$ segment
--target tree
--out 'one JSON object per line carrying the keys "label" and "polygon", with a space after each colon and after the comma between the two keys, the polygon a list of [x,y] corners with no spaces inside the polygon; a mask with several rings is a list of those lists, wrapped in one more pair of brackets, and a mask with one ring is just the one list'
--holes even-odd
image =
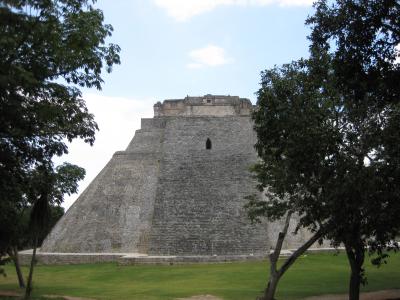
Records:
{"label": "tree", "polygon": [[[6,275],[3,269],[1,267],[10,261],[13,257],[13,255],[8,255],[14,250],[12,245],[15,245],[15,240],[20,233],[21,229],[18,219],[19,221],[22,217],[22,212],[23,210],[22,205],[24,201],[21,201],[17,198],[18,201],[13,202],[6,199],[2,198],[3,201],[0,201],[0,263],[0,274]],[[11,186],[14,188],[3,189],[0,193],[3,192],[6,196],[8,190],[14,191],[16,190],[15,186]],[[12,194],[7,195],[12,199],[14,199]],[[19,277],[21,286],[21,277]],[[20,273],[17,274],[20,276]]]}
{"label": "tree", "polygon": [[[333,224],[329,214],[329,205],[332,201],[331,194],[324,192],[321,188],[321,184],[330,180],[333,167],[329,160],[329,153],[334,150],[337,136],[333,123],[335,111],[332,107],[332,100],[336,97],[327,80],[315,81],[310,72],[312,62],[305,60],[300,61],[267,70],[262,73],[261,87],[258,93],[258,109],[252,114],[255,124],[254,128],[257,134],[257,142],[255,147],[261,160],[254,167],[254,171],[257,177],[259,190],[265,194],[261,199],[255,195],[251,196],[247,207],[250,218],[255,221],[261,217],[266,217],[271,221],[284,218],[285,222],[283,228],[279,235],[274,251],[269,255],[270,261],[270,277],[262,300],[273,300],[279,280],[295,261],[302,254],[317,241],[322,239],[329,231]],[[284,239],[287,233],[290,219],[293,214],[298,216],[297,229],[306,228],[312,233],[309,239],[290,256],[278,270],[277,263]]]}
{"label": "tree", "polygon": [[267,200],[257,206],[270,210],[272,214],[284,216],[282,212],[297,212],[300,217],[299,225],[314,230],[325,228],[324,237],[330,239],[334,246],[344,244],[351,269],[349,295],[350,300],[359,299],[359,286],[366,281],[363,266],[366,251],[376,255],[372,262],[378,265],[388,257],[386,251],[398,248],[393,240],[400,231],[400,222],[398,216],[400,212],[400,148],[400,89],[400,65],[395,63],[396,55],[395,47],[400,41],[399,32],[399,1],[338,1],[330,7],[323,1],[317,1],[315,14],[306,21],[313,26],[311,36],[310,59],[265,71],[262,75],[262,86],[258,93],[258,110],[254,113],[255,127],[258,138],[256,148],[262,161],[255,167],[261,190],[269,186],[279,196],[289,195],[288,200],[270,204]]}
{"label": "tree", "polygon": [[31,174],[29,191],[27,196],[32,204],[32,208],[30,214],[30,220],[29,224],[31,229],[31,239],[33,246],[33,252],[31,260],[30,269],[26,287],[25,298],[29,299],[32,288],[32,279],[34,267],[36,260],[36,250],[39,244],[40,239],[44,237],[49,228],[51,220],[51,206],[55,204],[60,205],[65,194],[69,195],[77,192],[78,186],[78,182],[84,178],[85,174],[85,170],[74,165],[66,163],[59,166],[54,170],[52,165],[43,165],[36,168]]}
{"label": "tree", "polygon": [[[12,228],[14,231],[11,235],[11,240],[9,241],[9,245],[7,251],[9,257],[13,262],[16,270],[18,281],[20,288],[26,288],[25,282],[20,265],[18,251],[22,249],[28,249],[33,248],[32,239],[32,233],[30,228],[31,222],[30,218],[32,211],[32,205],[30,204],[22,209],[14,220]],[[41,245],[43,241],[52,228],[56,223],[64,214],[64,208],[58,203],[50,203],[49,209],[49,214],[48,219],[38,239],[38,245]]]}
{"label": "tree", "polygon": [[29,245],[30,238],[29,237],[29,218],[30,214],[29,207],[24,207],[18,213],[18,215],[14,218],[12,226],[10,232],[10,239],[8,243],[7,253],[13,262],[15,267],[18,280],[19,288],[26,288],[25,282],[22,271],[20,265],[18,251]]}
{"label": "tree", "polygon": [[374,263],[378,263],[387,256],[382,251],[397,245],[392,242],[400,228],[397,216],[400,210],[399,192],[400,172],[400,150],[398,146],[400,141],[400,75],[399,52],[395,49],[400,43],[400,4],[398,0],[372,1],[361,0],[337,1],[330,5],[325,0],[315,3],[316,13],[306,21],[312,26],[311,41],[311,57],[317,64],[320,59],[319,53],[327,51],[332,58],[332,71],[336,79],[335,85],[342,95],[341,108],[345,119],[340,121],[345,126],[342,130],[341,151],[346,153],[347,165],[344,183],[348,188],[340,195],[343,205],[342,209],[344,218],[338,220],[341,225],[332,233],[332,239],[337,243],[342,242],[345,246],[352,272],[350,282],[350,299],[358,299],[360,282],[364,281],[363,271],[364,254],[368,245],[370,252],[376,252],[378,256]]}
{"label": "tree", "polygon": [[112,34],[112,26],[103,23],[103,13],[92,6],[93,0],[60,0],[56,1],[34,0],[1,0],[0,5],[0,207],[0,227],[3,232],[0,238],[0,258],[5,254],[12,234],[10,228],[20,209],[28,205],[32,177],[32,173],[45,166],[51,174],[52,158],[69,152],[65,141],[71,141],[77,137],[92,145],[97,125],[87,109],[78,87],[93,87],[100,89],[103,82],[101,75],[104,68],[110,73],[113,65],[120,63],[119,54],[120,48],[113,44],[106,44],[105,39]]}

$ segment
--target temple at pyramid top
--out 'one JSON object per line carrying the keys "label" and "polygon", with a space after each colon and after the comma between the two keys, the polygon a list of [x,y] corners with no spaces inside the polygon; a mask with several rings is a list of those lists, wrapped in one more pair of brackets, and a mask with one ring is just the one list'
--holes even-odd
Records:
{"label": "temple at pyramid top", "polygon": [[195,97],[188,96],[183,99],[167,99],[162,102],[157,102],[154,106],[154,117],[181,116],[213,116],[217,117],[230,116],[247,116],[251,113],[253,106],[249,99],[243,98],[239,98],[238,96],[214,95],[207,94],[203,96]]}

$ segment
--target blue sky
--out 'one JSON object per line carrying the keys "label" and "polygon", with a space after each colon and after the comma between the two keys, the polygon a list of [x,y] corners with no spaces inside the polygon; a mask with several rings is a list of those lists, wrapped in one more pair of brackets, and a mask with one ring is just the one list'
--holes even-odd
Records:
{"label": "blue sky", "polygon": [[[113,24],[114,32],[109,41],[121,46],[121,65],[115,66],[112,73],[103,75],[105,82],[102,91],[84,89],[83,94],[89,109],[95,116],[100,128],[93,148],[81,142],[73,142],[70,146],[70,154],[61,158],[57,162],[66,160],[84,167],[87,172],[87,176],[80,186],[80,193],[105,165],[115,151],[125,149],[134,134],[135,130],[140,128],[140,117],[152,117],[153,104],[164,99],[183,98],[187,95],[196,96],[207,94],[226,94],[249,98],[254,104],[256,100],[255,92],[259,89],[260,71],[307,56],[308,46],[307,36],[310,30],[304,24],[305,18],[313,13],[312,0],[113,0],[98,0],[95,6],[103,10],[106,23]],[[64,207],[68,208],[78,196],[75,195],[66,199]]]}
{"label": "blue sky", "polygon": [[[122,49],[121,56],[122,64],[114,68],[114,73],[105,77],[106,83],[101,94],[111,96],[155,98],[159,100],[167,98],[180,98],[187,95],[202,95],[208,93],[237,95],[255,100],[254,92],[258,89],[260,71],[276,64],[281,64],[307,55],[308,45],[306,37],[309,30],[304,24],[304,19],[313,11],[309,1],[223,0],[140,0],[132,1],[122,0],[106,1],[97,1],[97,6],[103,10],[106,21],[114,26],[114,34],[110,40],[120,45]],[[214,64],[195,65],[200,59],[207,60],[207,48],[210,61],[213,55],[218,55],[218,49],[222,50],[220,59],[214,57]],[[202,11],[196,7],[196,2],[211,3],[203,5],[210,10]],[[186,4],[187,8],[179,9]]]}

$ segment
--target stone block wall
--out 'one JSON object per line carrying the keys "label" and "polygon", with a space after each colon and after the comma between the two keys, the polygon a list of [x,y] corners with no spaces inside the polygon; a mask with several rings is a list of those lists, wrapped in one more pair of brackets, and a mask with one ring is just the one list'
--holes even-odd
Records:
{"label": "stone block wall", "polygon": [[[269,242],[266,232],[266,224],[254,226],[250,224],[243,207],[246,202],[244,197],[254,192],[255,183],[249,172],[249,168],[257,159],[253,148],[255,136],[252,131],[252,124],[249,117],[203,117],[199,118],[177,117],[167,119],[165,130],[159,182],[156,196],[149,254],[192,255],[216,255],[263,253],[267,251]],[[212,149],[206,149],[206,139],[211,139]]]}
{"label": "stone block wall", "polygon": [[148,247],[148,239],[153,213],[155,194],[159,176],[159,152],[160,136],[157,130],[154,135],[144,135],[139,131],[135,137],[143,142],[130,152],[123,151],[115,153],[112,159],[67,212],[65,216],[58,222],[41,247],[44,252],[146,252]]}

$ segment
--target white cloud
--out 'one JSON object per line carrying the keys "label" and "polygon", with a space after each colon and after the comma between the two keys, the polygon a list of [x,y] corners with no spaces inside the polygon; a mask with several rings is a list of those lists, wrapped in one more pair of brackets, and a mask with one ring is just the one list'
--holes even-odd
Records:
{"label": "white cloud", "polygon": [[400,44],[398,44],[395,48],[396,52],[396,56],[397,56],[395,60],[395,63],[400,64]]}
{"label": "white cloud", "polygon": [[[69,154],[59,158],[55,159],[55,164],[67,161],[85,168],[86,172],[86,178],[80,183],[79,194],[85,189],[111,158],[114,152],[126,149],[136,130],[140,128],[140,118],[153,117],[153,105],[156,99],[141,99],[143,100],[113,97],[107,97],[94,94],[85,94],[83,98],[86,100],[89,111],[95,115],[95,119],[98,124],[100,129],[96,134],[96,140],[93,147],[79,140],[73,141],[69,146]],[[79,195],[75,194],[66,198],[63,204],[63,208],[69,208]]]}
{"label": "white cloud", "polygon": [[228,64],[232,62],[233,60],[227,56],[224,49],[220,47],[213,45],[209,45],[199,49],[192,50],[189,54],[189,56],[193,61],[189,63],[187,65],[188,68],[196,69],[194,68],[213,67]]}
{"label": "white cloud", "polygon": [[269,5],[292,6],[307,6],[312,5],[314,0],[154,0],[155,4],[166,11],[169,16],[180,22],[186,21],[192,17],[212,10],[219,6],[265,6]]}

